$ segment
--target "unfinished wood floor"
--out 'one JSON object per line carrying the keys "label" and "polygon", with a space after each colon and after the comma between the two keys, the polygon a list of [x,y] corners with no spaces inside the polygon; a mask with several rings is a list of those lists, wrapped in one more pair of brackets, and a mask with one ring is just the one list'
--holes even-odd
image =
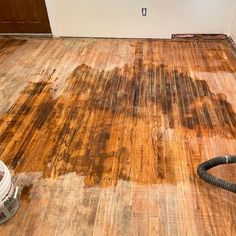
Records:
{"label": "unfinished wood floor", "polygon": [[[230,45],[227,40],[211,41],[184,41],[97,39],[28,39],[0,38],[0,157],[10,168],[21,191],[21,206],[15,217],[0,227],[0,235],[126,235],[236,235],[236,212],[235,195],[212,186],[199,179],[196,173],[197,166],[202,162],[215,156],[236,153],[236,58]],[[235,165],[215,168],[214,175],[236,182]]]}

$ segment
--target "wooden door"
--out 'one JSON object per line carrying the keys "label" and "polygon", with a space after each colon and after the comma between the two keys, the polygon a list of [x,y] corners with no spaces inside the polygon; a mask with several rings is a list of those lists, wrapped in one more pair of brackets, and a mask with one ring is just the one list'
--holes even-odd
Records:
{"label": "wooden door", "polygon": [[0,0],[0,33],[51,33],[51,32],[45,1],[46,0]]}

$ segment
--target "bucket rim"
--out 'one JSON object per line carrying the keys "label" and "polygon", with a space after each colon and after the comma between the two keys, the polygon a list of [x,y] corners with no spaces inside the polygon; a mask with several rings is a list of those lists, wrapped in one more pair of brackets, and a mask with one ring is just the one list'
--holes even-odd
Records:
{"label": "bucket rim", "polygon": [[6,174],[7,175],[9,171],[7,167],[6,166],[3,161],[0,160],[0,167],[1,165],[4,169],[4,173],[2,178],[0,182],[0,185],[3,183],[6,178]]}

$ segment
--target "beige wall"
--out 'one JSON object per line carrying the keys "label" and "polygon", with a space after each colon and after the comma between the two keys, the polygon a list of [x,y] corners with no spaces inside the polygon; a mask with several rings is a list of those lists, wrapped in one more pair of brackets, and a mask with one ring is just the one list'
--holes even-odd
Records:
{"label": "beige wall", "polygon": [[[229,33],[233,17],[234,9],[236,2],[235,0],[46,0],[53,34],[57,36],[97,37],[138,37],[169,38],[172,33]],[[141,17],[141,7],[148,7],[148,13],[147,17]]]}

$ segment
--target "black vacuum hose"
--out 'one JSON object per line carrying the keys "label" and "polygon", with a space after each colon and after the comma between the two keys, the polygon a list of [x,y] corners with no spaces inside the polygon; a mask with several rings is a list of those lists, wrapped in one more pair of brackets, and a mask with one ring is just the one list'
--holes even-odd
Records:
{"label": "black vacuum hose", "polygon": [[198,175],[205,181],[211,184],[229,191],[236,193],[236,184],[232,183],[229,182],[216,177],[208,173],[207,170],[208,170],[216,166],[224,164],[229,164],[236,163],[236,155],[232,155],[234,156],[224,156],[217,157],[213,159],[207,161],[199,165],[197,171]]}

